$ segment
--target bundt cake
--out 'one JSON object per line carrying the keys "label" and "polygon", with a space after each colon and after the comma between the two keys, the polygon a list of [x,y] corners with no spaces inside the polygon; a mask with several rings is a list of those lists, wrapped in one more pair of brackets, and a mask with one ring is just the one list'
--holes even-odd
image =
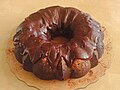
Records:
{"label": "bundt cake", "polygon": [[71,7],[52,6],[44,9],[40,9],[40,10],[32,14],[26,18],[25,19],[18,27],[16,32],[13,38],[14,46],[14,53],[17,60],[22,64],[24,69],[28,71],[33,72],[38,78],[43,79],[49,80],[53,79],[64,80],[71,78],[79,78],[87,74],[91,68],[95,67],[98,63],[98,59],[100,59],[104,51],[104,42],[103,44],[104,35],[102,31],[101,30],[101,26],[98,22],[93,19],[92,19],[90,15],[79,10],[75,8]]}

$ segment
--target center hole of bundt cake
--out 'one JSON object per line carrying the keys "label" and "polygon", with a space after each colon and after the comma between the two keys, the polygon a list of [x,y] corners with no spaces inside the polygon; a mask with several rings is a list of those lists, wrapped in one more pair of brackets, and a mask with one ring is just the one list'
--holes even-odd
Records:
{"label": "center hole of bundt cake", "polygon": [[54,31],[50,34],[52,34],[51,37],[51,41],[55,43],[65,43],[70,41],[73,37],[73,32],[70,28],[70,26],[66,27],[66,28],[62,25],[60,29],[58,27],[57,30]]}

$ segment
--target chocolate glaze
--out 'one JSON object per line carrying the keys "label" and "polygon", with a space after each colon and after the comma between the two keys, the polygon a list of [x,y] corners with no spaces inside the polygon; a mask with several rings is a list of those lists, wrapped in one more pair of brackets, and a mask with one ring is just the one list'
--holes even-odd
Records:
{"label": "chocolate glaze", "polygon": [[[25,70],[33,72],[36,76],[42,79],[55,79],[64,80],[69,78],[73,78],[80,77],[84,76],[90,69],[91,68],[95,67],[98,63],[98,59],[102,56],[104,49],[103,39],[104,35],[102,31],[101,32],[101,28],[100,24],[90,17],[90,15],[79,10],[71,7],[66,7],[66,8],[59,6],[52,6],[54,7],[50,7],[43,9],[42,9],[32,14],[28,17],[21,23],[17,29],[16,33],[13,38],[14,46],[15,46],[14,51],[16,58],[19,62],[23,64],[23,67]],[[53,38],[60,36],[64,37],[69,40],[65,43],[56,43],[52,42]],[[85,66],[83,68],[79,68],[83,66]],[[77,64],[77,63],[81,63],[82,64]]]}

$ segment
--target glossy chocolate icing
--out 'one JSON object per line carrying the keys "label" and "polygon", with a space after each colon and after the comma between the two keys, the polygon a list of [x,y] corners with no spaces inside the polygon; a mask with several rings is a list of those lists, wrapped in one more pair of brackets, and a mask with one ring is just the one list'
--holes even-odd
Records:
{"label": "glossy chocolate icing", "polygon": [[[64,80],[69,78],[73,78],[80,77],[84,76],[90,69],[91,68],[95,67],[98,63],[98,59],[102,56],[104,49],[103,39],[104,35],[102,31],[101,32],[101,28],[100,24],[90,17],[90,15],[79,10],[71,7],[64,7],[66,8],[59,6],[52,6],[54,7],[50,7],[43,9],[42,9],[32,14],[28,17],[21,23],[17,29],[16,33],[13,38],[15,49],[14,47],[14,52],[17,60],[21,63],[22,63],[25,70],[33,72],[35,75],[42,79],[55,79]],[[62,36],[68,40],[68,42],[62,43],[55,43],[51,41],[58,36]],[[78,60],[77,63],[83,63],[83,65],[81,65],[81,67],[86,65],[86,68],[82,69],[84,71],[80,71],[80,69],[80,68],[75,69],[74,67],[76,63],[76,60]]]}

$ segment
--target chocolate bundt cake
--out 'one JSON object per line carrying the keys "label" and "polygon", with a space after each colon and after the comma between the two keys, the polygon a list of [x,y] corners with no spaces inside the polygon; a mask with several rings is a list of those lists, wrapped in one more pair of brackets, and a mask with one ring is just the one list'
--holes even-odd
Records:
{"label": "chocolate bundt cake", "polygon": [[69,7],[53,6],[43,9],[42,9],[32,14],[23,21],[18,27],[16,33],[13,38],[14,46],[15,46],[14,51],[15,56],[18,61],[22,64],[23,64],[23,68],[28,71],[32,72],[38,77],[41,79],[45,79],[50,80],[52,79],[65,80],[69,78],[78,78],[83,76],[87,74],[91,68],[95,67],[98,63],[98,59],[101,58],[102,55],[104,51],[104,46],[103,42],[104,36],[103,32],[101,31],[101,27],[99,23],[93,19],[92,19],[90,15],[79,10],[75,8]]}

